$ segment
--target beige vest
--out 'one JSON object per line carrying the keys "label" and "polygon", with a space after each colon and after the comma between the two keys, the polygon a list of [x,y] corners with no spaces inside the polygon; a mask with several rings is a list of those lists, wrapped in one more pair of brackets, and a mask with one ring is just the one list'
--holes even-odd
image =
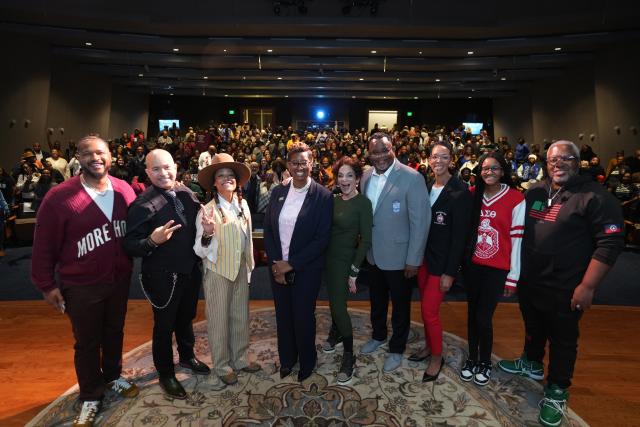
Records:
{"label": "beige vest", "polygon": [[224,222],[213,200],[208,205],[213,205],[214,209],[215,229],[215,235],[218,242],[217,258],[214,264],[207,258],[203,259],[203,266],[226,278],[231,281],[235,281],[239,271],[242,258],[241,245],[243,229],[247,237],[244,254],[248,273],[252,271],[254,266],[253,250],[250,213],[246,201],[243,200],[242,207],[244,213],[245,219],[239,217],[232,211],[224,210],[226,222]]}

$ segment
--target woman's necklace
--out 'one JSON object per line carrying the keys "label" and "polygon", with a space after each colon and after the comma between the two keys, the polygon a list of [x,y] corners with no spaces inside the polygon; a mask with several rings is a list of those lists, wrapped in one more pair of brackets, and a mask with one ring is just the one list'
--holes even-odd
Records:
{"label": "woman's necklace", "polygon": [[552,190],[551,184],[549,188],[548,199],[548,207],[551,207],[553,201],[558,194],[562,189],[562,187],[559,188],[553,195],[552,197],[551,192],[551,188]]}

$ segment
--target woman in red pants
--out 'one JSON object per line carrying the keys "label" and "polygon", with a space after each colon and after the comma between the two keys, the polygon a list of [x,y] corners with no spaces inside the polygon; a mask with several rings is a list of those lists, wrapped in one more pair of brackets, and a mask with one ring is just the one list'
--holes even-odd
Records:
{"label": "woman in red pants", "polygon": [[444,363],[442,355],[442,327],[438,311],[444,295],[452,286],[460,267],[469,230],[472,199],[466,185],[450,173],[449,169],[453,161],[452,147],[447,142],[437,142],[432,148],[428,163],[435,174],[435,180],[429,187],[432,218],[425,254],[425,261],[418,273],[418,282],[421,294],[421,306],[425,332],[425,348],[409,357],[410,361],[424,361],[431,355],[431,358],[423,376],[423,382],[434,381],[438,376]]}

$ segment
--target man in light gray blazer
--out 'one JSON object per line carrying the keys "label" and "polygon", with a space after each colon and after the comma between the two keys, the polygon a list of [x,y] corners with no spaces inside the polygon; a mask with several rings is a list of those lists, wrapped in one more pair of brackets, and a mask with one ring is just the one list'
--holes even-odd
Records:
{"label": "man in light gray blazer", "polygon": [[362,175],[362,192],[371,200],[374,212],[372,248],[367,252],[367,260],[372,266],[370,281],[371,320],[373,330],[372,339],[361,348],[361,352],[365,354],[372,353],[385,343],[387,338],[387,318],[389,295],[393,304],[392,317],[392,335],[389,341],[389,353],[384,364],[384,372],[392,372],[401,365],[410,326],[410,309],[412,286],[410,279],[416,276],[418,268],[422,263],[431,220],[431,211],[425,181],[419,173],[396,160],[389,135],[380,132],[372,135],[369,140],[369,159],[373,166]]}

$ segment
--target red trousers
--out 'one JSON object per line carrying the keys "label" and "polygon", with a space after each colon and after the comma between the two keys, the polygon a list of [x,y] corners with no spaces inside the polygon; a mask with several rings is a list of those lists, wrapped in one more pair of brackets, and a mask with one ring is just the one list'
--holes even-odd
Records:
{"label": "red trousers", "polygon": [[431,350],[431,354],[438,355],[442,354],[443,341],[442,337],[443,333],[439,312],[440,306],[445,293],[440,291],[440,276],[430,275],[425,263],[418,269],[417,278],[421,296],[421,308],[422,316],[425,332],[425,338],[426,344]]}

